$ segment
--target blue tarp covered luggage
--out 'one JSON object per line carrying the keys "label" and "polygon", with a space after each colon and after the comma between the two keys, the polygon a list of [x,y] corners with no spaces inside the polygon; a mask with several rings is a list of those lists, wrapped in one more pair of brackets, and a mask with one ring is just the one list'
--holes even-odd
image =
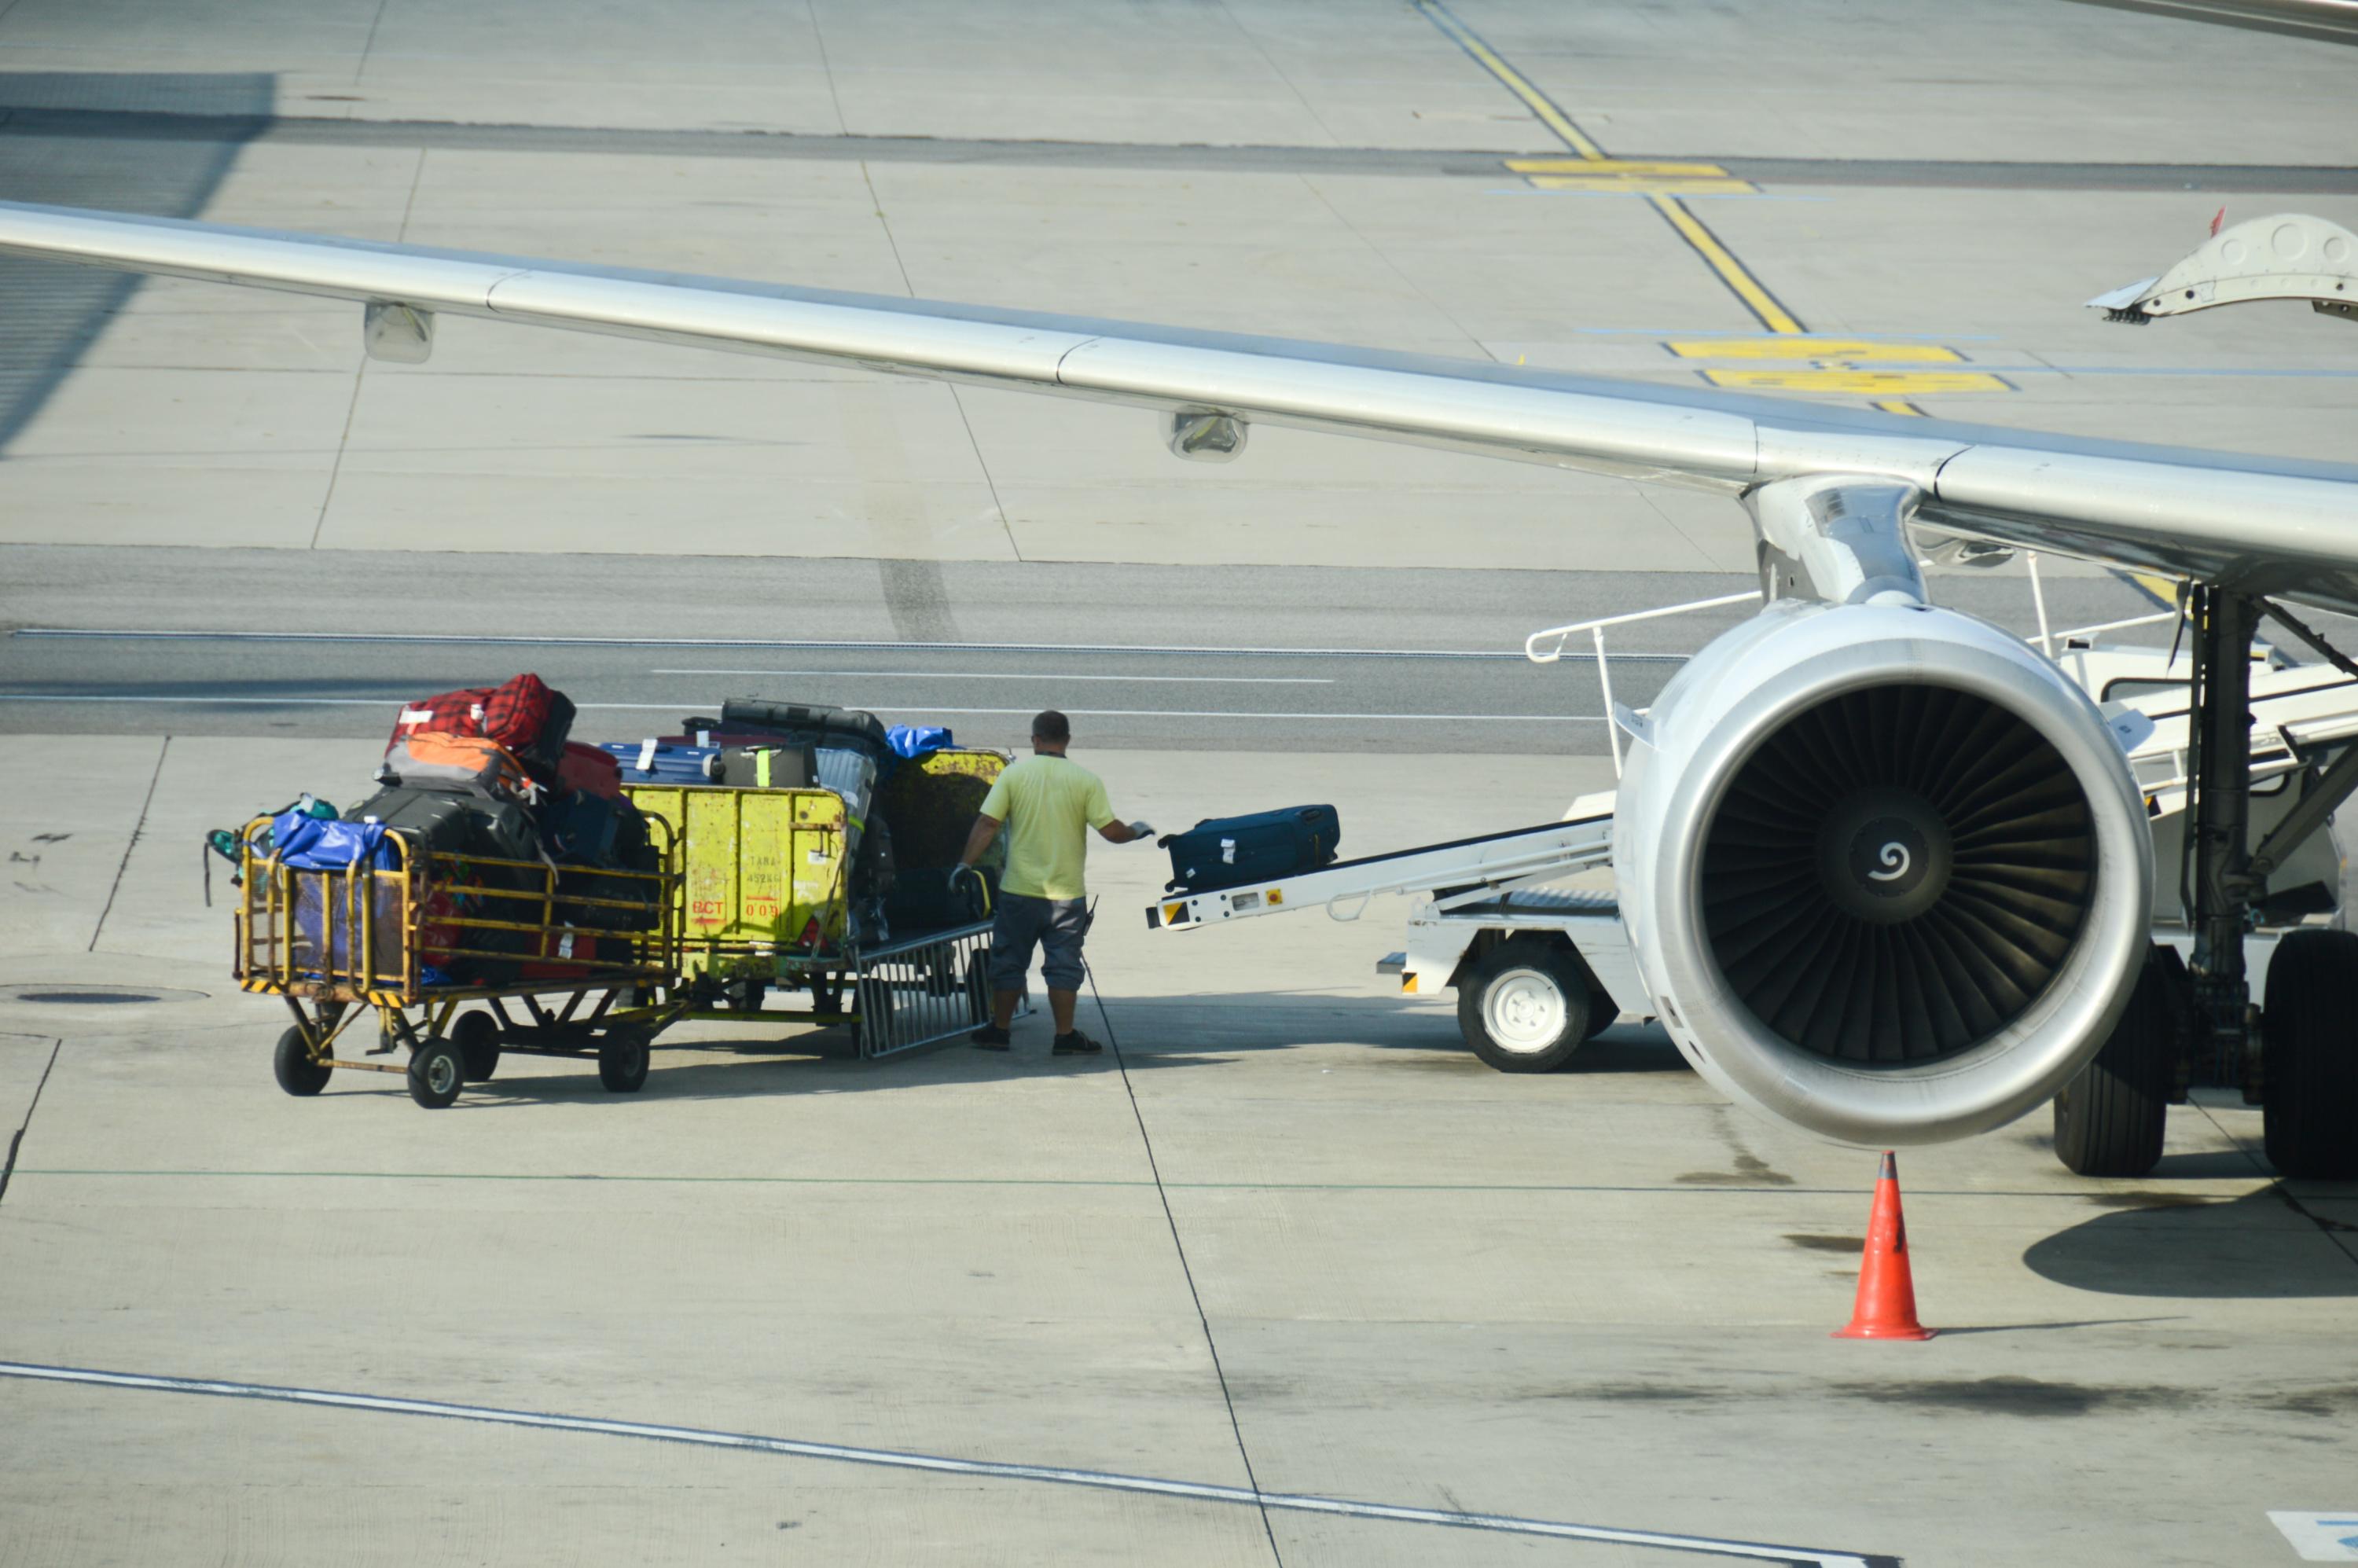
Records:
{"label": "blue tarp covered luggage", "polygon": [[278,859],[285,866],[300,871],[342,870],[365,861],[374,870],[390,870],[399,864],[397,845],[388,842],[388,831],[377,823],[322,819],[297,809],[282,813],[273,820],[271,830]]}

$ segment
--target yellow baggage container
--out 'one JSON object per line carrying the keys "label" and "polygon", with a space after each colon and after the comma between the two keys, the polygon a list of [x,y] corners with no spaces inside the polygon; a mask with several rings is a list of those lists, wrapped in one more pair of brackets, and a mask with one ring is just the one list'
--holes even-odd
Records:
{"label": "yellow baggage container", "polygon": [[625,792],[643,811],[657,814],[680,826],[686,883],[682,938],[685,973],[776,975],[781,957],[802,962],[841,953],[848,920],[847,806],[839,795],[817,789],[762,790],[708,785],[626,784]]}

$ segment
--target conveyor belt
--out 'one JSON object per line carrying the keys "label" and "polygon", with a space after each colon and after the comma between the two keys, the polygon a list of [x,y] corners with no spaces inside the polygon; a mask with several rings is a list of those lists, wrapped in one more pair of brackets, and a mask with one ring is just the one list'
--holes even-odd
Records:
{"label": "conveyor belt", "polygon": [[1175,928],[1317,906],[1340,918],[1354,918],[1378,893],[1480,894],[1553,881],[1607,862],[1611,854],[1612,816],[1607,810],[1557,822],[1344,861],[1290,877],[1206,892],[1174,891],[1147,909],[1150,929]]}

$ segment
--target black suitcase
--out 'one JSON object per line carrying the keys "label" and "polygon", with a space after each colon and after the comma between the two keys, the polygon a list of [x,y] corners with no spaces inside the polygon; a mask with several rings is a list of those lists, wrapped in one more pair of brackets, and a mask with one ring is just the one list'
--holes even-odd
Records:
{"label": "black suitcase", "polygon": [[[912,933],[975,924],[986,918],[983,897],[973,880],[961,874],[953,881],[950,868],[904,868],[899,870],[884,910],[894,933]],[[979,868],[979,874],[988,883],[993,903],[998,897],[998,873],[994,869]]]}
{"label": "black suitcase", "polygon": [[725,699],[717,725],[693,719],[685,726],[693,736],[700,726],[718,733],[749,730],[816,746],[856,746],[875,755],[881,768],[894,757],[884,723],[872,713],[830,706],[747,697]]}
{"label": "black suitcase", "polygon": [[399,832],[433,852],[526,861],[537,861],[539,834],[530,815],[517,803],[473,791],[416,788],[397,786],[384,788],[349,813],[349,819],[375,822]]}
{"label": "black suitcase", "polygon": [[1284,877],[1324,867],[1336,860],[1340,817],[1333,806],[1314,805],[1234,817],[1201,820],[1194,828],[1166,836],[1158,841],[1170,851],[1173,875],[1167,889],[1204,892]]}
{"label": "black suitcase", "polygon": [[715,783],[739,787],[795,789],[817,787],[818,776],[815,752],[807,746],[732,744],[722,747],[707,762],[708,777]]}
{"label": "black suitcase", "polygon": [[[416,848],[459,860],[435,865],[436,898],[448,897],[453,913],[471,919],[524,924],[539,918],[537,901],[484,894],[484,889],[530,892],[543,886],[542,873],[526,868],[542,860],[538,832],[531,815],[515,803],[476,792],[427,790],[395,786],[384,789],[350,813],[351,819],[377,822],[400,834]],[[453,983],[502,984],[514,979],[518,960],[478,954],[453,960],[445,978]],[[525,933],[469,925],[458,928],[457,946],[500,954],[523,954],[532,939]],[[489,865],[482,860],[525,862],[528,865]]]}
{"label": "black suitcase", "polygon": [[579,793],[546,801],[540,812],[543,842],[558,865],[557,919],[561,923],[597,930],[640,933],[660,925],[660,885],[644,879],[662,869],[644,816],[629,799],[610,799]]}

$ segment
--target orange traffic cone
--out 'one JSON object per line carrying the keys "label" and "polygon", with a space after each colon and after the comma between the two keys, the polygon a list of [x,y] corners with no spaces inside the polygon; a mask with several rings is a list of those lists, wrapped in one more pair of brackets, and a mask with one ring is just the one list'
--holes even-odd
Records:
{"label": "orange traffic cone", "polygon": [[1925,1340],[1934,1336],[1918,1321],[1894,1153],[1887,1152],[1882,1155],[1852,1321],[1832,1336],[1867,1339]]}

